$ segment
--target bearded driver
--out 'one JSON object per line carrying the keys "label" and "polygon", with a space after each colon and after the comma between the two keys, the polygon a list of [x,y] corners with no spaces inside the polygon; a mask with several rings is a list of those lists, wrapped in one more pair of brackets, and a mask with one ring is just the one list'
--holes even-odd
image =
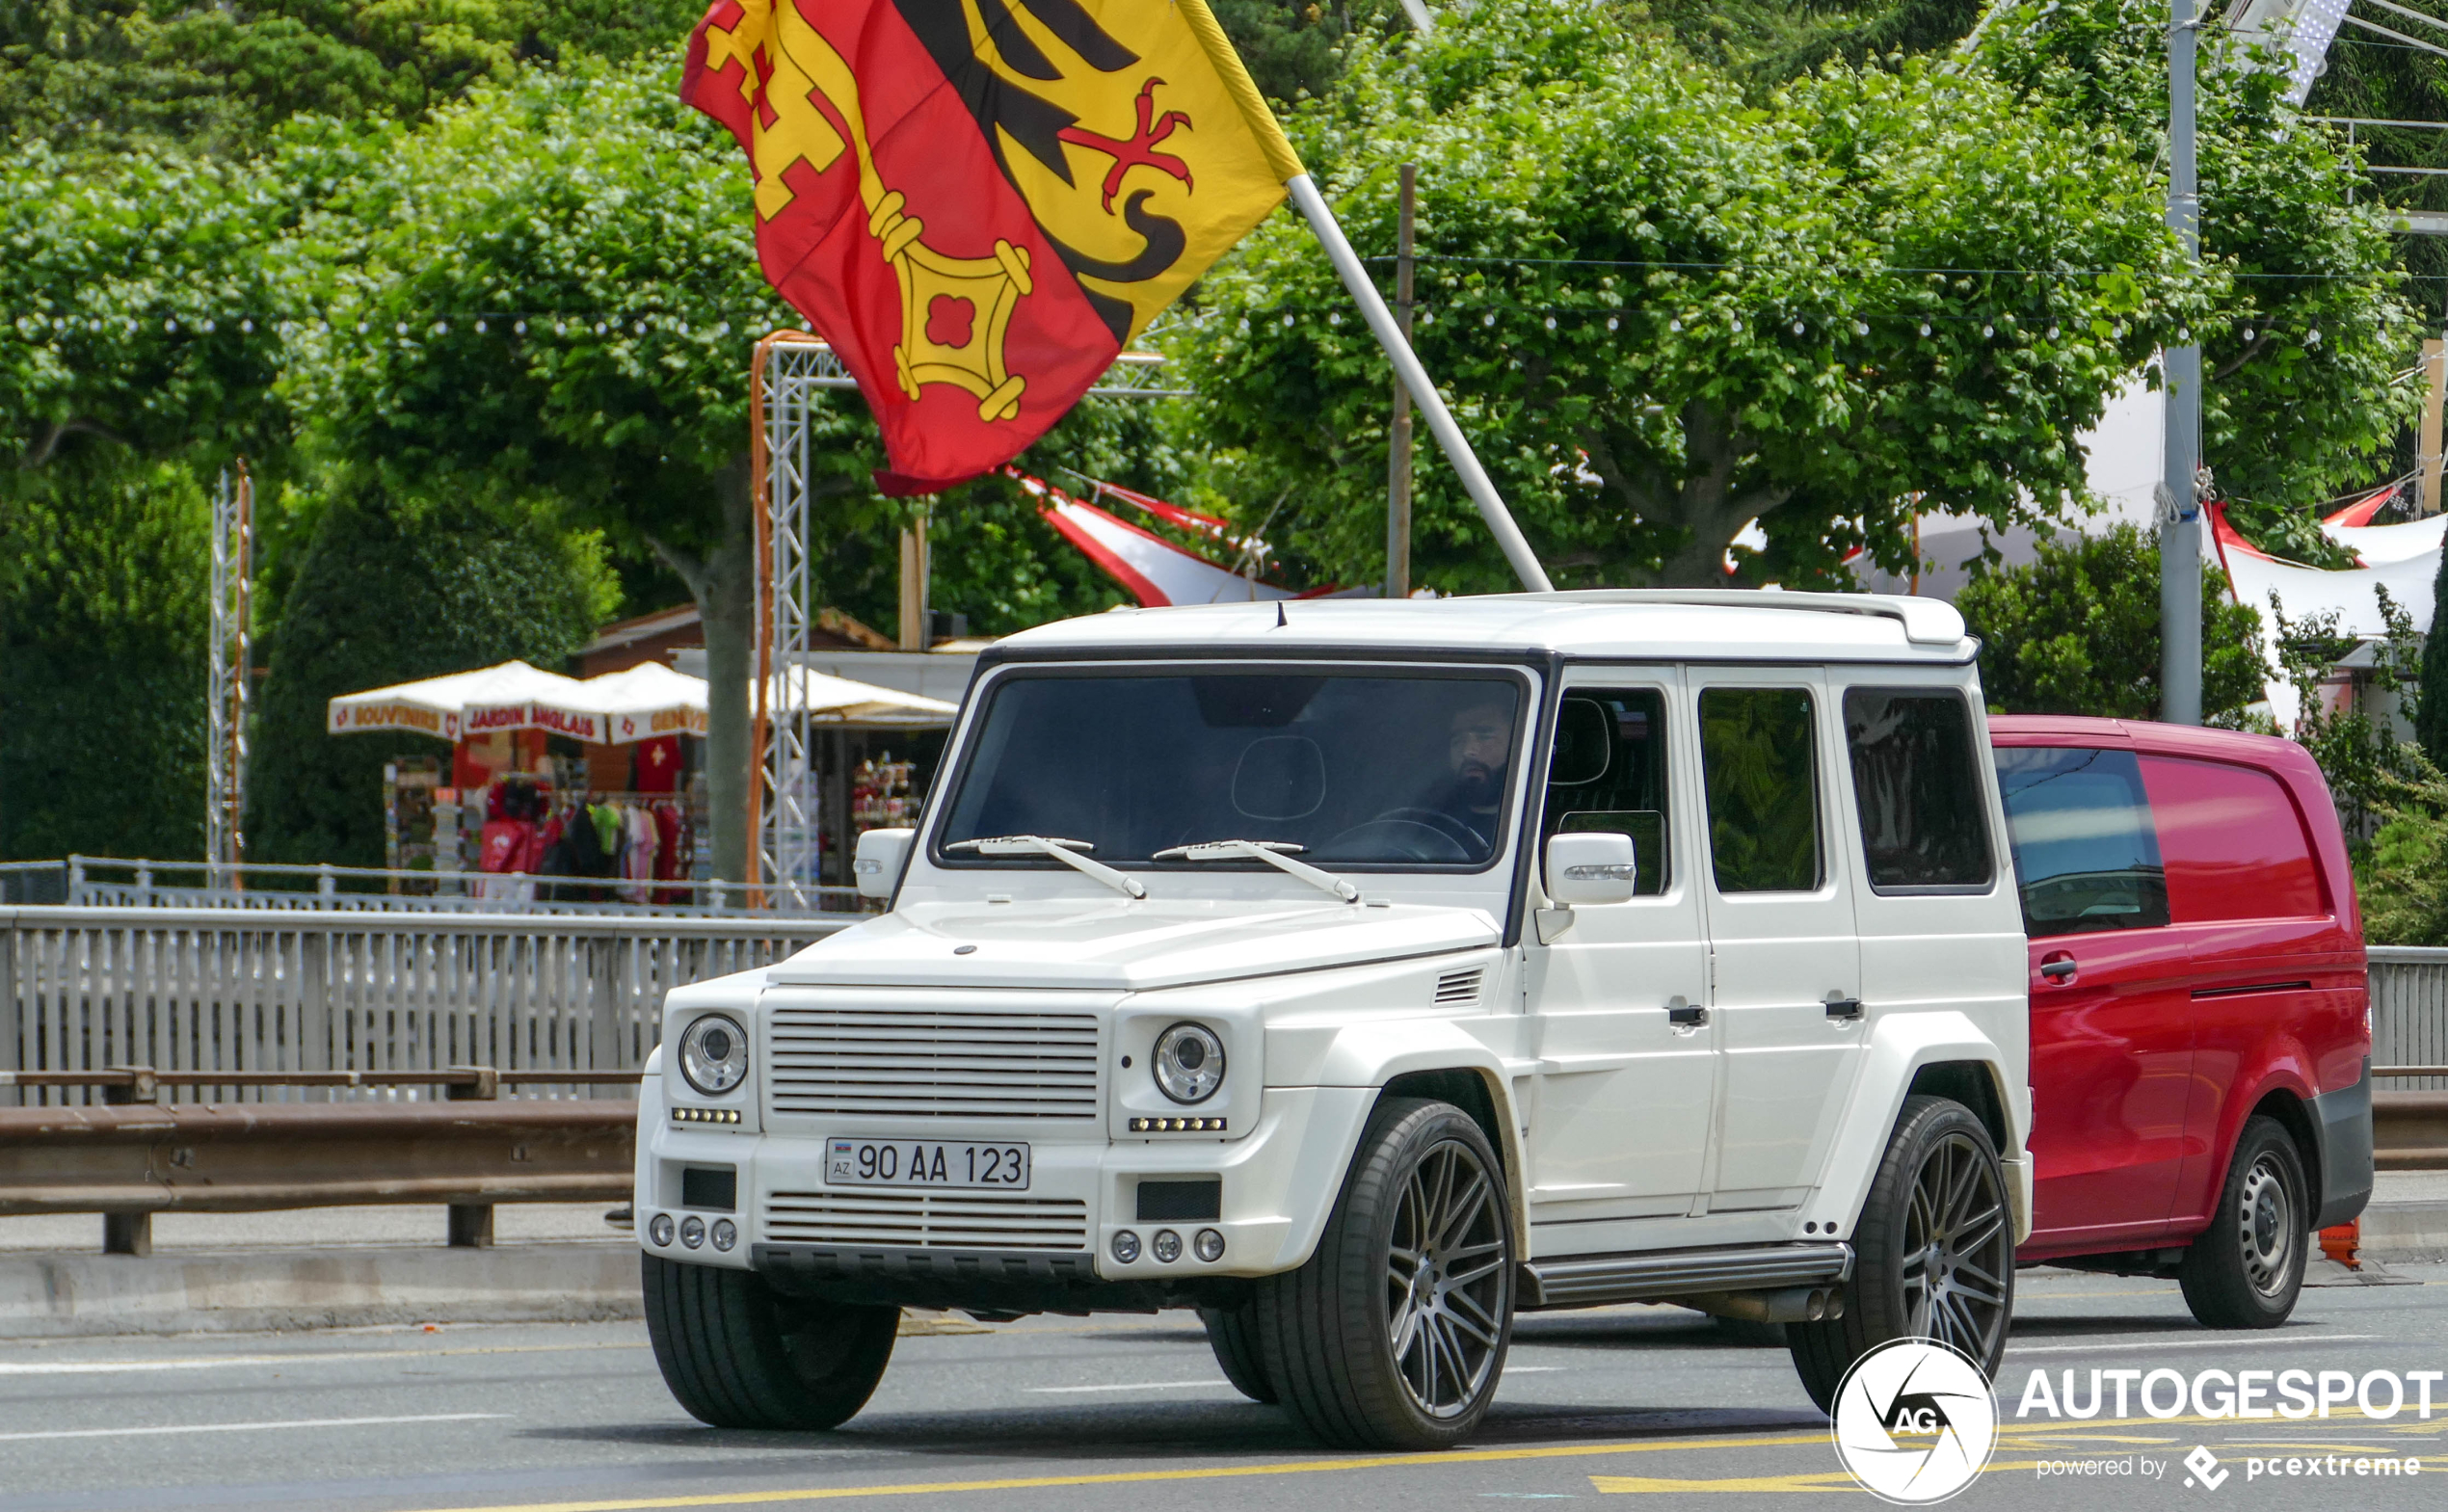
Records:
{"label": "bearded driver", "polygon": [[1490,699],[1456,710],[1450,725],[1449,756],[1451,783],[1440,810],[1480,840],[1480,857],[1493,852],[1508,765],[1513,720],[1508,703]]}

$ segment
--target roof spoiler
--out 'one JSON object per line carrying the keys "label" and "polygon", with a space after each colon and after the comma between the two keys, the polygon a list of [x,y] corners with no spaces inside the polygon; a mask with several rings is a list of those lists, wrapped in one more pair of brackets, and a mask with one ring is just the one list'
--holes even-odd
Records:
{"label": "roof spoiler", "polygon": [[1576,590],[1538,595],[1505,596],[1571,602],[1719,606],[1878,617],[1898,622],[1910,644],[1954,647],[1965,637],[1965,624],[1955,605],[1939,599],[1900,596],[1743,589],[1667,589]]}

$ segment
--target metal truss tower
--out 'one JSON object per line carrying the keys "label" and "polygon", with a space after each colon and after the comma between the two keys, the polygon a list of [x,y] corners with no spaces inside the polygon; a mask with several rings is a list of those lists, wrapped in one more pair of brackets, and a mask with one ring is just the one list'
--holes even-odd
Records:
{"label": "metal truss tower", "polygon": [[[752,361],[751,413],[758,571],[756,690],[753,704],[758,771],[749,792],[751,907],[813,909],[820,864],[818,790],[810,718],[801,701],[785,695],[811,648],[810,633],[817,606],[811,603],[810,420],[820,391],[856,388],[856,383],[822,338],[782,330],[758,342]],[[1160,354],[1123,353],[1088,396],[1155,399],[1185,392],[1164,386]]]}
{"label": "metal truss tower", "polygon": [[253,484],[244,459],[239,459],[234,483],[229,469],[222,471],[214,493],[210,545],[209,663],[207,711],[207,809],[205,817],[205,856],[210,883],[220,886],[226,871],[230,887],[243,885],[236,868],[243,862],[248,726],[253,515]]}
{"label": "metal truss tower", "polygon": [[811,409],[820,390],[848,384],[827,346],[812,337],[780,331],[757,344],[752,384],[758,568],[756,687],[754,705],[758,769],[750,792],[754,905],[809,910],[815,902],[820,858],[816,780],[809,719],[803,701],[781,696],[811,648],[809,438]]}

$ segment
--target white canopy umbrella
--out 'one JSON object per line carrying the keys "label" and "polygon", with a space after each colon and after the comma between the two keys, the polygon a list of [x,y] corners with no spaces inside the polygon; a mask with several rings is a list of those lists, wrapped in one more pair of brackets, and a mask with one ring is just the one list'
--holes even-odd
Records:
{"label": "white canopy umbrella", "polygon": [[[707,683],[659,663],[647,663],[582,681],[513,661],[492,667],[333,698],[328,705],[327,728],[332,734],[404,728],[450,741],[500,729],[541,729],[590,743],[624,744],[673,734],[705,735],[708,719]],[[787,669],[774,679],[774,709],[803,710],[818,724],[896,728],[941,728],[951,724],[959,709],[950,703],[800,668]]]}
{"label": "white canopy umbrella", "polygon": [[957,715],[959,705],[923,696],[832,676],[804,667],[788,667],[774,676],[772,708],[777,712],[802,710],[813,721],[820,724],[918,729],[949,727]]}
{"label": "white canopy umbrella", "polygon": [[[571,701],[584,685],[578,680],[513,660],[490,667],[336,697],[327,704],[327,731],[333,734],[402,728],[450,741],[492,730],[542,727],[583,739],[599,739],[600,719],[570,712]],[[535,718],[540,704],[551,710],[546,719]]]}
{"label": "white canopy umbrella", "polygon": [[581,686],[588,709],[602,715],[606,726],[605,741],[624,744],[674,734],[705,735],[708,718],[707,683],[704,679],[679,672],[659,662],[649,662],[588,679]]}

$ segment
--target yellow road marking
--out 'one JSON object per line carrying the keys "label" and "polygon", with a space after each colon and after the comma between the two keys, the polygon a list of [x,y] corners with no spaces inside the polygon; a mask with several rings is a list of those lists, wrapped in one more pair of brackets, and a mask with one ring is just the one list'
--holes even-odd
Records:
{"label": "yellow road marking", "polygon": [[889,1496],[925,1495],[1226,1479],[1261,1476],[1550,1459],[1672,1450],[1784,1446],[1827,1443],[1827,1433],[1820,1431],[1804,1435],[1678,1440],[1384,1455],[1175,1470],[764,1491],[434,1509],[438,1512],[653,1512],[658,1509],[782,1503]]}
{"label": "yellow road marking", "polygon": [[[1733,1477],[1720,1480],[1692,1480],[1594,1475],[1589,1477],[1595,1489],[1604,1494],[1743,1492],[1855,1492],[1864,1489],[1849,1472],[1841,1470],[1830,1472],[1809,1472],[1787,1475]],[[1983,1468],[1983,1473],[2036,1469],[2041,1461],[1993,1463]]]}

